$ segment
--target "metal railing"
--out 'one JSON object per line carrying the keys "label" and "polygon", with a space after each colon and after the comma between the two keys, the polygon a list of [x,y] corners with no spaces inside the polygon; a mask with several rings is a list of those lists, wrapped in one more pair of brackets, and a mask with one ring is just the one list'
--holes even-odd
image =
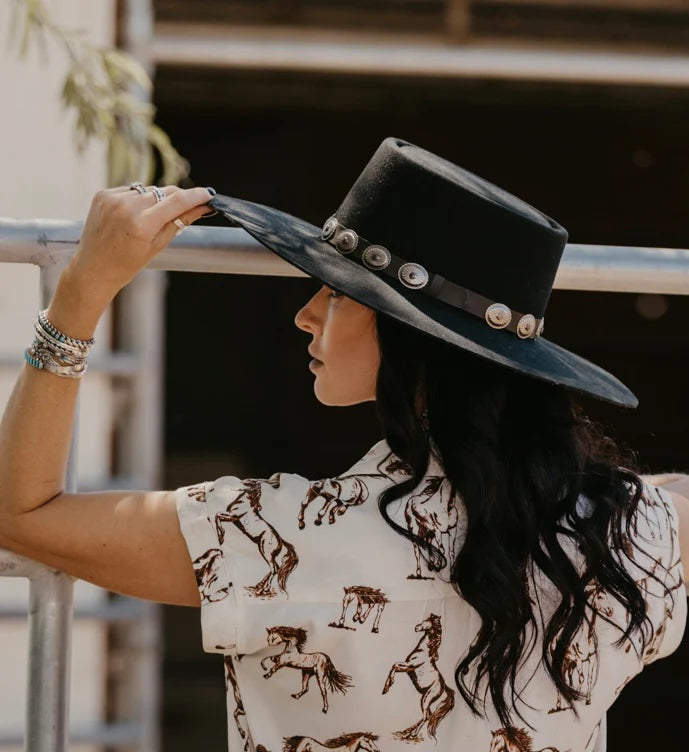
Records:
{"label": "metal railing", "polygon": [[[31,752],[62,752],[66,749],[68,706],[68,667],[72,610],[72,583],[70,578],[18,556],[0,551],[0,575],[28,577],[30,581],[29,624],[30,628],[29,675],[25,748]],[[677,294],[689,294],[689,250],[569,244],[566,249],[555,283],[555,288],[575,290]],[[305,275],[264,248],[239,228],[190,228],[152,262],[149,268],[162,270],[290,276]],[[0,218],[0,263],[25,263],[39,266],[43,302],[47,303],[53,292],[60,272],[76,248],[83,222],[48,220],[17,220]],[[74,446],[70,456],[66,488],[76,491]],[[605,722],[604,718],[594,752],[605,752]],[[117,728],[110,728],[110,737],[115,744],[128,736],[117,737]],[[152,460],[149,455],[137,460],[144,465]],[[149,679],[149,691],[155,696],[155,685]],[[106,370],[112,363],[101,363]],[[130,362],[125,370],[132,374]]]}

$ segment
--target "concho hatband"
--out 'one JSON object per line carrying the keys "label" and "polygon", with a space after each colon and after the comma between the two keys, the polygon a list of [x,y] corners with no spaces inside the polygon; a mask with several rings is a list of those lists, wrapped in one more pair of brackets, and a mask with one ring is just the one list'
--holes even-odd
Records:
{"label": "concho hatband", "polygon": [[407,261],[395,255],[382,245],[371,243],[339,223],[336,217],[332,216],[324,223],[321,238],[336,248],[338,252],[362,264],[367,268],[397,281],[409,289],[420,291],[449,305],[483,319],[492,328],[510,331],[522,339],[536,339],[543,333],[544,319],[512,310],[505,304],[493,301],[427,270],[420,264]]}

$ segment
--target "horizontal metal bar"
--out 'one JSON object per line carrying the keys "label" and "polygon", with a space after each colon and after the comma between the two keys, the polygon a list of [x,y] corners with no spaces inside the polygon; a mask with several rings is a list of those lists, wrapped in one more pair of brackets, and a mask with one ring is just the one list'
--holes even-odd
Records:
{"label": "horizontal metal bar", "polygon": [[29,579],[35,579],[44,576],[47,570],[45,566],[27,558],[0,548],[0,577],[25,577]]}
{"label": "horizontal metal bar", "polygon": [[[276,276],[306,276],[268,251],[241,229],[225,227],[191,227],[182,235],[174,239],[168,248],[150,264],[150,268],[174,271],[250,274]],[[18,220],[0,217],[0,262],[27,263],[43,266],[59,263],[76,251],[84,221],[62,220]]]}
{"label": "horizontal metal bar", "polygon": [[156,64],[211,67],[220,68],[364,75],[462,78],[685,87],[689,85],[689,56],[685,54],[665,54],[636,51],[602,50],[598,47],[556,48],[541,43],[529,44],[472,43],[464,46],[449,45],[444,37],[427,35],[414,37],[365,32],[347,33],[323,30],[285,29],[248,26],[217,27],[162,23],[157,25],[154,37],[146,51]]}
{"label": "horizontal metal bar", "polygon": [[[73,613],[75,619],[100,621],[110,623],[135,622],[145,614],[145,610],[140,602],[134,599],[124,599],[113,601],[106,601],[99,605],[87,606],[75,606]],[[23,620],[27,618],[27,609],[19,607],[0,606],[0,620]]]}
{"label": "horizontal metal bar", "polygon": [[[112,748],[125,747],[137,744],[140,738],[140,724],[132,722],[122,722],[82,728],[76,728],[69,732],[69,740],[71,744],[89,744]],[[5,747],[21,746],[24,736],[23,732],[19,730],[6,730],[0,733],[0,748]]]}
{"label": "horizontal metal bar", "polygon": [[[675,294],[689,294],[689,250],[675,249],[567,244],[554,286],[561,289],[618,292],[637,292]],[[241,229],[217,227],[193,227],[171,242],[171,246],[152,261],[151,268],[178,271],[267,275],[302,277],[303,273],[260,245]],[[23,221],[0,218],[0,262],[7,261],[44,265],[54,263],[57,245],[61,254],[74,252],[83,223],[48,220]]]}

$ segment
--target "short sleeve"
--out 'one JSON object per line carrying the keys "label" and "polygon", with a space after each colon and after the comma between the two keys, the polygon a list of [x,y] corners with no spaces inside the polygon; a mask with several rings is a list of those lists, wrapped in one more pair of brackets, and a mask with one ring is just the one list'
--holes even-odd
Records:
{"label": "short sleeve", "polygon": [[645,599],[653,631],[642,657],[643,663],[648,664],[675,651],[682,640],[687,618],[687,592],[684,585],[684,575],[679,544],[679,517],[668,492],[645,483],[635,512],[627,521],[627,531],[623,537],[625,544],[622,559],[625,566],[633,577]]}
{"label": "short sleeve", "polygon": [[238,655],[249,652],[246,623],[247,609],[251,604],[288,599],[289,578],[300,561],[292,541],[297,530],[300,502],[309,490],[309,481],[293,474],[277,474],[268,479],[239,479],[228,475],[214,481],[181,488],[175,492],[179,522],[193,565],[201,602],[201,620],[204,651]]}

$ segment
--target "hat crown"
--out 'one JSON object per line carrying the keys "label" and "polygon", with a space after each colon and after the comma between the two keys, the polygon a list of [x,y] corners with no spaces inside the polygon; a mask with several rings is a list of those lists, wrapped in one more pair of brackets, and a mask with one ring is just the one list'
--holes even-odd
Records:
{"label": "hat crown", "polygon": [[544,315],[557,269],[568,237],[567,231],[555,221],[522,200],[484,179],[440,157],[400,139],[387,138],[379,147],[350,190],[335,214],[338,222],[372,243],[383,246],[398,257],[423,266],[428,272],[441,275],[452,282],[523,313],[540,318]]}

